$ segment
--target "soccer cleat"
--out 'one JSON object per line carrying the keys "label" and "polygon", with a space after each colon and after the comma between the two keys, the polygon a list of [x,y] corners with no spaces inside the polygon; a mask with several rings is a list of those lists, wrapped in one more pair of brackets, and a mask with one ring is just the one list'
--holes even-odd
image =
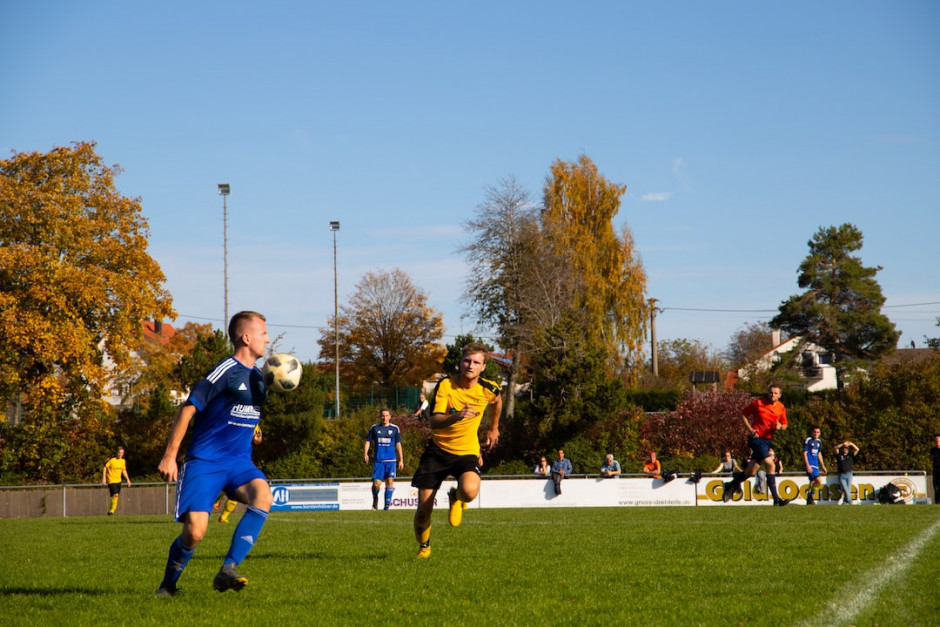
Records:
{"label": "soccer cleat", "polygon": [[237,574],[233,565],[228,565],[222,567],[213,580],[213,587],[216,591],[221,592],[228,590],[241,591],[248,583],[248,579]]}
{"label": "soccer cleat", "polygon": [[722,501],[725,503],[729,502],[733,496],[733,486],[731,482],[723,483],[723,488]]}
{"label": "soccer cleat", "polygon": [[790,499],[779,499],[774,502],[774,506],[780,506],[780,507],[788,505],[791,501]]}
{"label": "soccer cleat", "polygon": [[228,524],[229,522],[230,521],[220,516],[218,520],[219,523]]}
{"label": "soccer cleat", "polygon": [[462,521],[463,508],[460,501],[457,497],[457,489],[452,487],[448,493],[449,507],[449,517],[448,515],[449,524],[454,527],[458,527]]}
{"label": "soccer cleat", "polygon": [[177,593],[178,589],[177,587],[169,588],[161,586],[162,587],[158,588],[155,594],[156,597],[173,597]]}
{"label": "soccer cleat", "polygon": [[428,542],[419,546],[419,549],[417,553],[417,559],[428,559],[431,554],[431,548]]}

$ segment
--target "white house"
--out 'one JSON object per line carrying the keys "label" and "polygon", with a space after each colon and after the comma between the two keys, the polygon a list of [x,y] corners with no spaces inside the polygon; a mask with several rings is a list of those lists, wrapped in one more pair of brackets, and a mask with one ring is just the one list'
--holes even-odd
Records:
{"label": "white house", "polygon": [[[799,364],[800,373],[804,388],[811,392],[838,388],[837,377],[832,353],[812,343],[806,343],[802,348]],[[749,378],[749,373],[756,372],[766,372],[781,360],[783,355],[795,349],[801,341],[801,337],[794,337],[780,342],[780,331],[774,330],[772,334],[772,341],[773,347],[752,364],[738,371],[739,378],[745,380]]]}

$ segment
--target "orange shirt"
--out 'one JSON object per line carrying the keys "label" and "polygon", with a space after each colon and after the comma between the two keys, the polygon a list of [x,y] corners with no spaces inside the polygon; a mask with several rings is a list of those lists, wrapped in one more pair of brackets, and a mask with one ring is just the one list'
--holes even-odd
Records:
{"label": "orange shirt", "polygon": [[771,439],[776,429],[776,424],[778,421],[782,425],[787,425],[787,419],[785,406],[779,401],[771,402],[765,399],[756,399],[749,404],[742,412],[744,416],[748,418],[752,428],[755,432],[757,437]]}
{"label": "orange shirt", "polygon": [[653,474],[655,475],[652,477],[657,479],[661,478],[661,465],[658,459],[654,461],[647,461],[643,467],[644,473]]}

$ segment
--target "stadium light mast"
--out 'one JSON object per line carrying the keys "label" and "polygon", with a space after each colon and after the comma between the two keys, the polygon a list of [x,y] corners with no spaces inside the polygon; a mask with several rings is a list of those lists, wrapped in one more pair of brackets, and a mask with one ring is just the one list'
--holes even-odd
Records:
{"label": "stadium light mast", "polygon": [[336,234],[340,229],[340,221],[330,221],[330,229],[333,234],[334,262],[334,328],[335,354],[335,415],[337,419],[340,417],[340,377],[339,372],[338,305],[338,288],[337,265],[337,243]]}
{"label": "stadium light mast", "polygon": [[229,319],[229,299],[228,276],[228,248],[227,225],[227,197],[230,193],[230,184],[221,182],[218,186],[218,193],[223,196],[223,247],[224,269],[224,310],[223,331],[226,332]]}

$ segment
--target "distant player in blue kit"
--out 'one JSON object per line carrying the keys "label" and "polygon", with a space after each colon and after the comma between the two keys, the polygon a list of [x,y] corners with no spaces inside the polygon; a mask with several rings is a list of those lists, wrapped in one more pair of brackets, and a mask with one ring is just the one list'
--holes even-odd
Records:
{"label": "distant player in blue kit", "polygon": [[827,470],[823,458],[821,450],[822,444],[820,439],[821,429],[815,426],[811,430],[811,435],[805,439],[803,449],[803,454],[805,469],[809,483],[807,490],[806,505],[816,505],[815,495],[818,493],[818,489],[823,485],[823,480],[819,473],[826,474]]}
{"label": "distant player in blue kit", "polygon": [[[207,531],[210,513],[217,495],[223,491],[249,506],[235,529],[228,552],[212,584],[216,591],[240,590],[249,582],[234,570],[245,558],[257,540],[273,502],[272,493],[266,477],[251,461],[252,441],[266,395],[261,371],[254,364],[264,354],[269,341],[265,318],[257,312],[242,311],[232,317],[227,330],[235,351],[232,356],[221,361],[206,377],[194,386],[187,400],[176,415],[159,471],[165,481],[177,481],[175,519],[183,524],[182,532],[170,546],[164,577],[156,596],[174,596],[183,570]],[[179,448],[191,422],[193,426],[191,441],[181,471],[177,461]]]}
{"label": "distant player in blue kit", "polygon": [[364,460],[368,465],[370,445],[375,444],[372,480],[373,478],[372,493],[372,509],[376,510],[378,506],[378,497],[382,481],[386,483],[384,506],[385,511],[390,508],[394,491],[394,480],[397,470],[403,469],[403,459],[400,430],[398,426],[390,423],[391,413],[389,409],[383,407],[380,411],[380,422],[372,426],[364,443]]}

